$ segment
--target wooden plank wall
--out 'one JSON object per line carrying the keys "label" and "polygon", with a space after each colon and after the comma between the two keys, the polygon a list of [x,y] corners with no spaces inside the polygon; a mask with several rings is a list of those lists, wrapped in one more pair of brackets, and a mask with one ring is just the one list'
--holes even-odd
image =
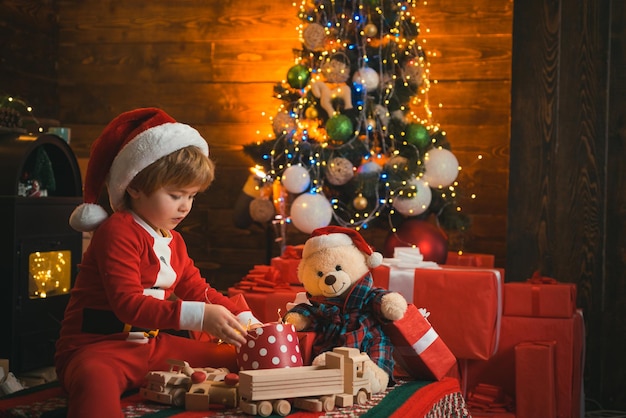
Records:
{"label": "wooden plank wall", "polygon": [[[257,139],[257,130],[265,134],[272,128],[267,116],[274,115],[278,103],[271,97],[273,85],[284,78],[294,59],[292,49],[300,47],[296,27],[299,23],[291,0],[247,2],[245,9],[240,2],[192,0],[181,2],[162,2],[95,0],[59,0],[60,45],[59,50],[60,117],[63,124],[72,127],[72,147],[84,165],[89,155],[89,146],[107,122],[122,111],[141,106],[160,106],[178,120],[196,126],[207,139],[218,164],[217,181],[199,201],[183,228],[193,257],[208,270],[214,268],[216,285],[222,288],[238,280],[254,265],[266,262],[269,233],[260,225],[243,230],[232,227],[232,210],[247,176],[251,162],[242,152],[242,146]],[[464,237],[466,251],[496,254],[499,265],[504,265],[508,163],[512,2],[508,0],[453,1],[441,0],[419,8],[423,28],[422,34],[432,55],[431,72],[438,82],[431,91],[430,100],[444,107],[435,109],[435,118],[447,131],[455,153],[464,169],[461,178],[465,211],[472,217],[473,227]],[[387,230],[377,230],[366,235],[372,244],[381,249]],[[288,244],[300,244],[306,236],[291,233]],[[270,255],[278,255],[279,247],[270,245]],[[472,192],[479,196],[474,201],[469,198]],[[477,163],[479,153],[486,157]]]}
{"label": "wooden plank wall", "polygon": [[0,1],[0,96],[9,95],[22,100],[32,106],[36,115],[53,119],[58,119],[59,107],[57,85],[58,30],[57,12],[54,1],[26,0],[22,1]]}
{"label": "wooden plank wall", "polygon": [[626,7],[623,1],[599,0],[595,1],[567,0],[548,2],[541,0],[515,2],[514,23],[511,146],[506,272],[507,280],[523,280],[537,269],[547,276],[578,284],[578,306],[583,309],[587,325],[586,392],[592,406],[626,409],[626,394],[623,389],[626,375],[626,274],[626,171],[623,166],[626,156],[626,77]]}

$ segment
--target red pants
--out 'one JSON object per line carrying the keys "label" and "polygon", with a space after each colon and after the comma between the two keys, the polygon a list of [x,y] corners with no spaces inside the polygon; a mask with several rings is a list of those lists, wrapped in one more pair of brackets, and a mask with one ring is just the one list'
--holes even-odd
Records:
{"label": "red pants", "polygon": [[168,358],[187,361],[192,367],[225,367],[234,372],[238,371],[235,348],[229,345],[184,338],[162,333],[144,344],[122,340],[108,340],[86,345],[74,353],[66,363],[59,368],[59,379],[68,394],[68,418],[112,418],[124,416],[121,407],[121,395],[127,390],[141,387],[145,381],[145,377],[150,371],[169,370]]}

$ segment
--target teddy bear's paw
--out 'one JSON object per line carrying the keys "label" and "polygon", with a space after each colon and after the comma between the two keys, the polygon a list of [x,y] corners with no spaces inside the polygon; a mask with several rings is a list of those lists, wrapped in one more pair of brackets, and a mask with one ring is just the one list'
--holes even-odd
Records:
{"label": "teddy bear's paw", "polygon": [[405,315],[407,308],[407,303],[405,298],[400,294],[396,292],[393,292],[386,294],[382,297],[381,306],[381,310],[384,317],[390,320],[394,321],[400,319]]}
{"label": "teddy bear's paw", "polygon": [[364,363],[363,376],[370,381],[372,393],[378,393],[383,392],[387,388],[389,381],[389,375],[381,368],[375,363],[371,360],[369,360]]}
{"label": "teddy bear's paw", "polygon": [[284,322],[292,324],[295,327],[296,331],[301,331],[305,329],[309,326],[309,322],[308,318],[298,313],[292,312],[288,312],[284,318]]}
{"label": "teddy bear's paw", "polygon": [[325,361],[326,357],[325,353],[321,353],[313,359],[312,364],[314,366],[325,366]]}

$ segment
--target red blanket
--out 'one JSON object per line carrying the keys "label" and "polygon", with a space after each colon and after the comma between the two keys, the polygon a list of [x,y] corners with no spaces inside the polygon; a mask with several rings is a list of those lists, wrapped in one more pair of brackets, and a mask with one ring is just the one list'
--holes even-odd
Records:
{"label": "red blanket", "polygon": [[[441,382],[403,381],[383,393],[376,395],[365,405],[357,405],[345,408],[339,408],[332,412],[333,417],[390,417],[394,418],[413,417],[444,417],[455,418],[470,417],[465,401],[461,393],[458,380],[451,378],[444,378]],[[54,383],[19,392],[0,399],[0,417],[41,418],[60,418],[65,416],[66,399],[60,387]],[[222,417],[236,418],[251,417],[236,409],[215,409],[208,411],[194,412],[155,403],[145,400],[137,393],[131,393],[123,397],[123,407],[126,417],[146,417],[159,418],[170,417],[183,418]],[[307,418],[332,416],[323,413],[316,413],[294,410],[289,418]]]}

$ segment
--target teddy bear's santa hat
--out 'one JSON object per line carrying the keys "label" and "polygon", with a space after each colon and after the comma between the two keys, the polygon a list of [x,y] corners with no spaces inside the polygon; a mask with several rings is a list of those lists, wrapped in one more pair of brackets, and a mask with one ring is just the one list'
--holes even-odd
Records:
{"label": "teddy bear's santa hat", "polygon": [[207,157],[209,153],[208,144],[197,130],[185,124],[179,123],[161,109],[155,108],[141,108],[123,113],[111,121],[92,145],[83,188],[83,203],[76,208],[71,215],[69,222],[74,229],[84,232],[92,231],[109,216],[106,210],[96,203],[104,186],[107,186],[110,204],[114,212],[123,208],[125,190],[135,176],[146,167],[163,157],[188,146],[197,146]]}
{"label": "teddy bear's santa hat", "polygon": [[344,227],[331,225],[323,228],[319,228],[313,231],[303,247],[302,256],[303,259],[323,249],[353,245],[363,253],[365,254],[368,267],[373,268],[380,265],[383,259],[382,254],[376,252],[370,247],[362,236],[355,230]]}

